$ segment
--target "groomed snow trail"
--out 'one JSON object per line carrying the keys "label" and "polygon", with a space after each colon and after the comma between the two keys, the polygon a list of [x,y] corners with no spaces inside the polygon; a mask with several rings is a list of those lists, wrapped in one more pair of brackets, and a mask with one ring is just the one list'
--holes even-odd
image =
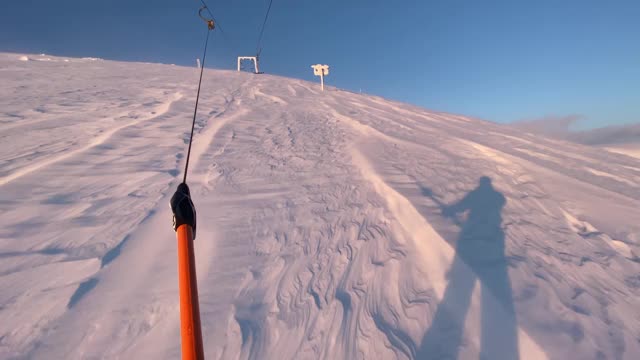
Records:
{"label": "groomed snow trail", "polygon": [[[513,129],[460,116],[431,112],[404,104],[333,89],[320,93],[317,84],[277,77],[211,70],[206,72],[188,180],[198,209],[197,266],[206,357],[212,359],[546,359],[634,359],[640,356],[640,278],[639,241],[640,162],[633,158],[521,133]],[[102,358],[179,358],[179,327],[175,243],[168,200],[181,178],[197,79],[196,68],[49,57],[47,61],[20,61],[17,54],[0,54],[0,74],[8,85],[0,96],[0,358],[69,359]]]}

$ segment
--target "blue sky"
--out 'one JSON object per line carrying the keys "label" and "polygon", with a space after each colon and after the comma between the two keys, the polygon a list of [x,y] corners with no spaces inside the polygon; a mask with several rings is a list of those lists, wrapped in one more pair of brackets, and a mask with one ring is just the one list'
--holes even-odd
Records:
{"label": "blue sky", "polygon": [[[321,62],[332,66],[327,83],[343,88],[382,96],[438,110],[464,114],[499,122],[580,115],[582,128],[636,122],[640,122],[640,0],[593,1],[589,0],[524,1],[510,0],[388,0],[275,0],[262,44],[262,69],[268,73],[316,81],[308,65]],[[200,4],[198,0],[112,0],[108,1],[74,0],[21,0],[3,1],[0,7],[0,51],[40,53],[68,56],[94,56],[108,59],[172,63],[190,65],[200,54],[206,31],[196,14]],[[269,0],[207,0],[224,32],[217,31],[212,39],[208,65],[232,70],[238,55],[254,55],[258,36]]]}

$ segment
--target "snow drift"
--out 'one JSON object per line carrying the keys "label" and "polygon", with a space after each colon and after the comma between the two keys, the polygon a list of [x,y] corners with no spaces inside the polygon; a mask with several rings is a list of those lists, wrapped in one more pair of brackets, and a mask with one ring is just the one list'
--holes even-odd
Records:
{"label": "snow drift", "polygon": [[[197,262],[205,351],[209,359],[477,359],[637,359],[640,355],[640,160],[526,133],[516,129],[335,89],[320,93],[318,84],[266,75],[210,70],[205,73],[189,178],[198,214]],[[175,243],[168,200],[180,179],[194,101],[197,69],[172,66],[50,57],[45,61],[20,61],[20,54],[0,54],[0,303],[0,358],[69,359],[104,358],[179,358],[179,327]]]}

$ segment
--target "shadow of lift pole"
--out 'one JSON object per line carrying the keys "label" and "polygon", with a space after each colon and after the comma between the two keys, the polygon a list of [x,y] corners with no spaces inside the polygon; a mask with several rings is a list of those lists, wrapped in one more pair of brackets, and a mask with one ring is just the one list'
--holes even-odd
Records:
{"label": "shadow of lift pole", "polygon": [[[506,198],[494,188],[489,177],[484,176],[479,179],[479,185],[456,204],[448,205],[441,202],[429,188],[422,188],[423,195],[432,199],[441,209],[443,215],[452,218],[460,230],[456,246],[456,256],[447,275],[449,282],[432,322],[431,326],[426,333],[416,355],[416,359],[457,359],[463,343],[464,326],[476,280],[481,282],[481,324],[480,359],[519,359],[516,319],[505,251],[505,235],[502,229],[502,210],[506,203]],[[457,215],[468,211],[466,221],[460,221]],[[498,302],[489,300],[490,296],[496,298]]]}

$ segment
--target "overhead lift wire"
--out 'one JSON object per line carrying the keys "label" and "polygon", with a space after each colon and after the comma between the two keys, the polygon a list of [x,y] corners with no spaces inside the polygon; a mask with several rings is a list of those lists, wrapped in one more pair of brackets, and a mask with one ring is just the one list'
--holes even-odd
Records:
{"label": "overhead lift wire", "polygon": [[205,43],[202,61],[200,69],[200,73],[197,91],[196,101],[195,105],[190,136],[188,150],[186,158],[185,168],[184,172],[183,183],[187,184],[186,183],[187,174],[193,140],[193,137],[196,119],[200,93],[202,80],[205,66],[205,63],[210,33],[215,27],[215,23],[212,16],[211,20],[205,19],[201,14],[203,9],[207,9],[209,13],[211,13],[205,3],[199,12],[200,17],[207,22],[208,29]]}
{"label": "overhead lift wire", "polygon": [[256,51],[257,56],[258,58],[260,54],[262,49],[261,48],[261,43],[266,25],[270,12],[273,2],[273,0],[270,0],[269,6],[266,13],[262,26],[259,36]]}
{"label": "overhead lift wire", "polygon": [[202,10],[206,10],[208,12],[210,19],[214,21],[216,25],[216,27],[221,31],[219,32],[223,32],[222,28],[218,22],[213,15],[209,7],[204,0],[198,0],[201,2],[202,6],[201,10],[200,8],[200,13]]}
{"label": "overhead lift wire", "polygon": [[202,5],[206,10],[208,13],[210,17],[215,23],[216,27],[219,31],[223,39],[229,46],[232,50],[235,48],[229,39],[227,38],[226,33],[223,28],[221,24],[215,18],[209,7],[204,0],[199,0]]}

